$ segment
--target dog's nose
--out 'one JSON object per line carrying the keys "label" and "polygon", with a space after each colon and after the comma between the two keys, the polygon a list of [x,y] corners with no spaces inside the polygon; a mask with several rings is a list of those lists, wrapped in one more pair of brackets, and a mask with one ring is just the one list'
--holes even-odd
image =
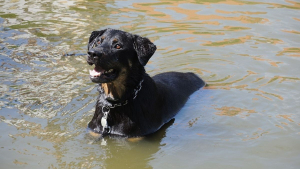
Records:
{"label": "dog's nose", "polygon": [[87,52],[88,54],[87,61],[89,65],[95,64],[99,58],[103,55],[102,52],[92,49]]}
{"label": "dog's nose", "polygon": [[94,50],[90,50],[89,52],[88,50],[88,54],[92,57],[94,58],[97,57],[101,57],[102,55],[102,53],[98,51]]}
{"label": "dog's nose", "polygon": [[94,63],[97,62],[98,58],[99,60],[101,56],[102,58],[103,53],[101,51],[95,50],[91,49],[93,50],[88,51],[88,53],[90,60],[92,60]]}

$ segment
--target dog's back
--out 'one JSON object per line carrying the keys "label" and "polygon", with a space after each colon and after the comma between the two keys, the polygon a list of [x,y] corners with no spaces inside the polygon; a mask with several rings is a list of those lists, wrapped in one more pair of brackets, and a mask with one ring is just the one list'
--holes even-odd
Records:
{"label": "dog's back", "polygon": [[[188,95],[188,96],[197,90],[204,86],[205,86],[205,82],[199,77],[193,73],[191,72],[186,73],[176,72],[165,72],[167,73],[162,73],[154,76],[152,77],[155,82],[158,86],[159,87],[163,86],[167,86],[167,88],[177,93],[179,93],[178,92],[183,95]],[[179,92],[180,91],[181,91],[183,92]]]}
{"label": "dog's back", "polygon": [[164,119],[167,121],[174,117],[174,116],[177,112],[186,102],[191,94],[195,92],[197,90],[205,86],[205,82],[199,77],[193,73],[167,72],[166,73],[162,73],[154,76],[153,79],[156,84],[157,89],[161,99],[163,101],[164,107],[163,113],[167,113],[169,115]]}

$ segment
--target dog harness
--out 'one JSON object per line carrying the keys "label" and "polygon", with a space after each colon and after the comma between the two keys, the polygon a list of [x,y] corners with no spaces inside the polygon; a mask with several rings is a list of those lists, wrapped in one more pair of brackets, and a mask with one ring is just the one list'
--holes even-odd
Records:
{"label": "dog harness", "polygon": [[[102,111],[103,115],[101,119],[101,124],[103,128],[102,133],[102,137],[106,136],[106,135],[110,134],[111,130],[111,126],[108,126],[107,120],[109,112],[111,111],[109,110],[116,107],[120,107],[128,104],[128,100],[124,101],[126,102],[113,104],[109,106],[102,106]],[[143,80],[145,79],[141,80],[137,88],[135,89],[134,90],[134,95],[133,99],[135,99],[136,98],[139,91],[141,90],[143,81],[145,81]]]}

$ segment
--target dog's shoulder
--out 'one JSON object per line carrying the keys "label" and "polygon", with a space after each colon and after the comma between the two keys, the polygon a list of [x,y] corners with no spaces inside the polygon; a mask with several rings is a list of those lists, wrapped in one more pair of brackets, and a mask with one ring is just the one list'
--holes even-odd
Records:
{"label": "dog's shoulder", "polygon": [[156,84],[157,89],[161,96],[171,104],[175,104],[183,106],[183,105],[192,93],[204,86],[205,86],[205,82],[199,77],[196,74],[188,72],[189,73],[173,72],[165,72],[167,73],[162,73],[154,76],[153,79]]}

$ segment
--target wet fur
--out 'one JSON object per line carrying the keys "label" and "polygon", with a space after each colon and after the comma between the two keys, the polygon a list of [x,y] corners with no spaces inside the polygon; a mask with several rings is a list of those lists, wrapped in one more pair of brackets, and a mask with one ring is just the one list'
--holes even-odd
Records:
{"label": "wet fur", "polygon": [[[116,62],[117,68],[121,70],[117,78],[110,82],[106,83],[100,83],[98,88],[99,96],[97,100],[95,113],[88,126],[91,130],[98,133],[102,133],[101,118],[103,117],[102,106],[117,103],[121,103],[128,100],[128,104],[110,109],[107,121],[108,125],[111,126],[111,134],[132,137],[143,136],[155,132],[172,119],[186,102],[191,94],[206,84],[203,80],[193,73],[189,73],[169,72],[156,75],[151,78],[145,71],[144,67],[157,48],[149,39],[118,30],[108,29],[109,30],[96,31],[92,33],[89,41],[88,50],[98,50],[98,48],[91,48],[91,44],[95,38],[103,34],[107,37],[123,37],[117,40],[122,42],[125,50],[117,53],[112,52],[111,59],[116,58],[120,64]],[[110,62],[109,56],[105,56],[106,58],[95,61],[89,56],[87,60],[89,64],[101,65],[104,61]],[[135,99],[133,99],[135,89],[139,84],[143,78],[142,87]],[[99,52],[101,47],[100,45]]]}

